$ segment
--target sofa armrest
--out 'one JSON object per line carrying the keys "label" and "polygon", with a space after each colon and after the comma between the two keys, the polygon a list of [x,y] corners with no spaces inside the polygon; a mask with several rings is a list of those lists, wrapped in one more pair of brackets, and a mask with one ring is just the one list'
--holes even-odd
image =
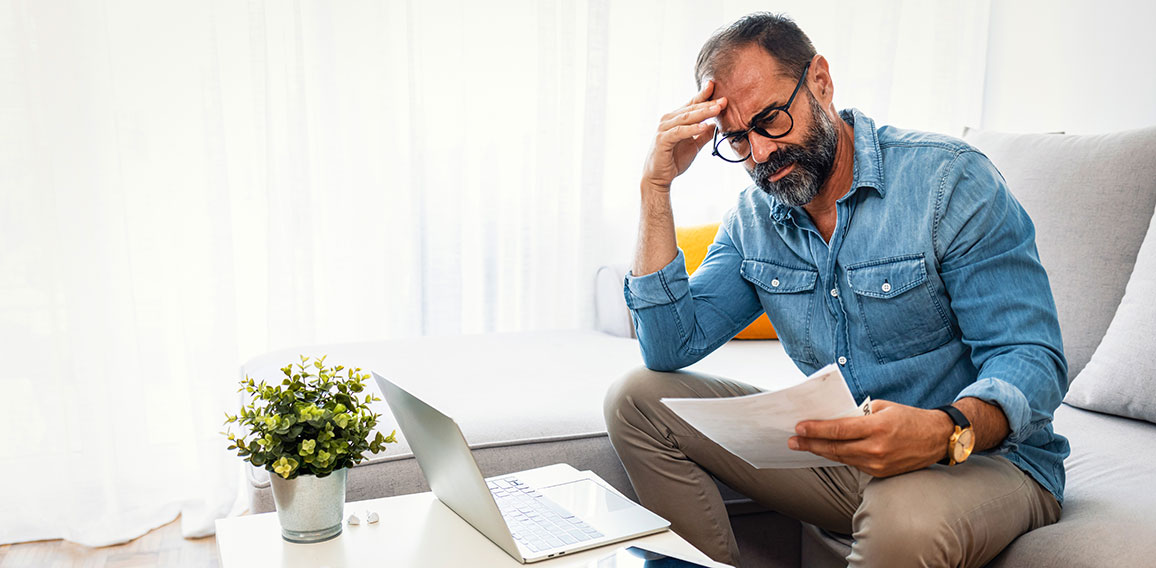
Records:
{"label": "sofa armrest", "polygon": [[629,269],[629,264],[603,265],[595,273],[595,325],[596,329],[605,333],[619,337],[636,338],[632,317],[626,304],[623,289],[626,275]]}

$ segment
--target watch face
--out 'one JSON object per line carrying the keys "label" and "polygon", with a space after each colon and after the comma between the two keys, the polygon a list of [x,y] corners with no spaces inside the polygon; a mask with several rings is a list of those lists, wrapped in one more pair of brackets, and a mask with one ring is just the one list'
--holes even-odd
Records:
{"label": "watch face", "polygon": [[953,460],[958,463],[967,459],[972,451],[975,441],[974,434],[971,428],[969,428],[961,431],[952,447],[953,453]]}

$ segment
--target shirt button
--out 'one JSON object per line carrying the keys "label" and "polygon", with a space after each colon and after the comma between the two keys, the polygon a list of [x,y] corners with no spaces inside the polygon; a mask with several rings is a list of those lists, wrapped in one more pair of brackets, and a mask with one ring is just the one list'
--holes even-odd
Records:
{"label": "shirt button", "polygon": [[884,282],[886,283],[883,283],[881,288],[884,293],[890,292],[892,288],[892,287],[889,282]]}
{"label": "shirt button", "polygon": [[833,297],[838,297],[838,292],[837,288],[832,288],[830,291],[830,295]]}
{"label": "shirt button", "polygon": [[847,362],[847,358],[844,356],[840,356],[838,359],[838,364],[841,366],[845,366]]}
{"label": "shirt button", "polygon": [[776,278],[777,279],[773,279],[771,282],[772,287],[777,287],[780,285],[780,281]]}

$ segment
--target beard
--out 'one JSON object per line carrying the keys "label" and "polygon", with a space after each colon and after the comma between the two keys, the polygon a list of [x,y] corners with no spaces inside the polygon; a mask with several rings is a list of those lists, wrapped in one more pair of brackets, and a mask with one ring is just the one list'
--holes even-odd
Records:
{"label": "beard", "polygon": [[[760,189],[784,204],[792,207],[804,205],[813,199],[827,180],[833,167],[838,140],[835,124],[819,105],[818,101],[807,92],[812,121],[812,125],[801,145],[782,146],[768,157],[766,161],[755,165],[749,172],[751,178]],[[777,181],[771,181],[771,175],[792,163],[796,164],[792,171]]]}

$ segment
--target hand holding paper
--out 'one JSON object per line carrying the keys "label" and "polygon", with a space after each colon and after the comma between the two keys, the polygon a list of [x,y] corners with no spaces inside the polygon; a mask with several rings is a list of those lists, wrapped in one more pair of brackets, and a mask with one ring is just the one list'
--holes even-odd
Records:
{"label": "hand holding paper", "polygon": [[[944,411],[923,409],[883,400],[873,402],[871,416],[800,422],[796,427],[797,436],[790,440],[792,449],[815,454],[849,465],[876,477],[886,477],[920,469],[932,465],[946,456],[947,440],[955,425]],[[963,398],[955,404],[965,406],[976,416],[975,406],[968,405],[974,398]]]}
{"label": "hand holding paper", "polygon": [[782,390],[739,397],[708,399],[661,399],[664,403],[692,426],[724,448],[757,468],[795,468],[845,465],[808,452],[795,451],[788,448],[787,440],[795,435],[795,425],[804,420],[823,420],[870,414],[870,400],[857,407],[837,365],[828,365],[797,385]]}

